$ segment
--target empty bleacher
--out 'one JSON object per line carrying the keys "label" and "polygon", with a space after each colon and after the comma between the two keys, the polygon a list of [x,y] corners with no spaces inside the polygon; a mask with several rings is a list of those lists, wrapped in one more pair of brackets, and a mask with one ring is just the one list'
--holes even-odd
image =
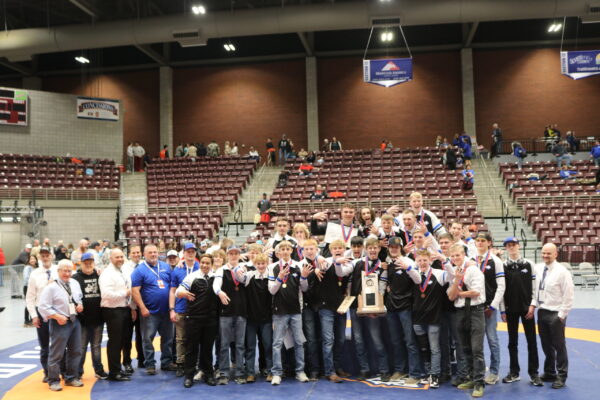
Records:
{"label": "empty bleacher", "polygon": [[[103,159],[80,159],[82,163],[73,163],[69,157],[46,156],[25,154],[0,154],[0,197],[5,198],[26,199],[34,197],[38,199],[85,200],[119,199],[119,171],[113,160]],[[85,174],[88,169],[92,169],[93,175]]]}

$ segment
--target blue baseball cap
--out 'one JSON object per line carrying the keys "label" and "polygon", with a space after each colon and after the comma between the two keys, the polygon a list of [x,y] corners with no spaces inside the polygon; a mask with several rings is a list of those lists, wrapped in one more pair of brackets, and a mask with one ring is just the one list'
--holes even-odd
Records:
{"label": "blue baseball cap", "polygon": [[189,242],[184,245],[184,251],[186,251],[190,249],[197,251],[197,249],[194,243],[190,242]]}
{"label": "blue baseball cap", "polygon": [[88,260],[94,260],[94,255],[90,252],[86,252],[81,256],[81,260],[82,262]]}
{"label": "blue baseball cap", "polygon": [[519,241],[517,237],[512,236],[507,238],[506,238],[503,243],[503,246],[505,246],[509,243],[514,243],[519,244]]}

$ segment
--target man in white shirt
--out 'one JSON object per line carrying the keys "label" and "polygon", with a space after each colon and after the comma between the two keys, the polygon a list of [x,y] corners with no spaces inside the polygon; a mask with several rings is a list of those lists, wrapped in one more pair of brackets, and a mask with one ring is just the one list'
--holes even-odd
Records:
{"label": "man in white shirt", "polygon": [[[144,359],[142,343],[140,320],[137,316],[137,308],[133,300],[130,305],[133,311],[128,321],[127,326],[126,340],[123,341],[123,369],[125,373],[129,375],[134,372],[131,362],[132,335],[135,327],[135,338],[137,355],[138,367],[143,367],[144,363]],[[141,261],[141,247],[138,245],[134,245],[129,248],[129,260],[125,262],[121,268],[121,270],[128,280],[130,284],[130,278],[133,271]]]}
{"label": "man in white shirt", "polygon": [[124,253],[119,249],[111,250],[110,263],[99,277],[99,284],[101,295],[101,300],[102,316],[106,323],[108,334],[107,352],[109,368],[109,372],[108,379],[115,381],[130,381],[129,377],[125,372],[121,370],[121,350],[125,340],[131,341],[131,336],[127,337],[128,325],[130,317],[136,312],[130,308],[130,301],[131,293],[129,277],[121,270],[124,263]]}
{"label": "man in white shirt", "polygon": [[52,256],[49,248],[41,247],[39,254],[40,262],[41,266],[33,270],[29,278],[26,296],[26,306],[32,318],[32,323],[37,329],[38,342],[40,347],[40,359],[44,372],[43,383],[47,382],[48,376],[48,363],[50,335],[48,322],[44,322],[38,313],[38,309],[40,302],[40,296],[43,289],[51,282],[58,279],[57,270],[56,266],[52,264]]}
{"label": "man in white shirt", "polygon": [[542,258],[544,262],[536,266],[536,289],[534,305],[538,308],[538,327],[543,350],[546,358],[544,364],[544,373],[541,377],[542,381],[552,382],[552,388],[559,389],[565,386],[568,370],[568,358],[565,337],[566,318],[572,307],[574,296],[574,287],[571,274],[566,268],[556,261],[558,253],[557,248],[554,244],[548,243],[542,247]]}
{"label": "man in white shirt", "polygon": [[137,142],[135,142],[132,150],[134,158],[134,172],[137,171],[142,171],[143,169],[143,158],[146,153],[145,154],[145,149]]}
{"label": "man in white shirt", "polygon": [[127,152],[127,172],[134,172],[134,161],[133,144],[134,143],[130,142],[127,147],[126,154]]}

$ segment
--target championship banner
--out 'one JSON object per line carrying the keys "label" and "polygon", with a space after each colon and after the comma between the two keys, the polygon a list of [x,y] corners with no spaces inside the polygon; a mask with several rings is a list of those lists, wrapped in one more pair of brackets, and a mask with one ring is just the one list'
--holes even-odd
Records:
{"label": "championship banner", "polygon": [[120,117],[119,102],[115,100],[97,98],[81,97],[77,97],[77,117],[83,119],[107,120],[110,121],[118,121]]}
{"label": "championship banner", "polygon": [[591,51],[577,51],[561,52],[561,73],[575,80],[600,74],[600,50],[593,50]]}
{"label": "championship banner", "polygon": [[27,91],[7,88],[0,88],[0,125],[27,126],[28,122],[27,118],[28,98]]}
{"label": "championship banner", "polygon": [[364,82],[371,83],[387,87],[389,87],[412,80],[412,58],[402,58],[400,59],[363,60],[363,64]]}

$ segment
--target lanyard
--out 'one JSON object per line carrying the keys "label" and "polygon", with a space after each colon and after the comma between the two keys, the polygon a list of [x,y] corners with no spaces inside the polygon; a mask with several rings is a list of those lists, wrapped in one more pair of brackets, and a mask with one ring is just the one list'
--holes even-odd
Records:
{"label": "lanyard", "polygon": [[[74,300],[72,298],[72,294],[70,286],[69,287],[65,286],[61,280],[60,279],[56,281],[59,286],[68,294],[68,300],[69,304],[73,304],[74,302]],[[67,283],[67,285],[70,285],[70,283]]]}
{"label": "lanyard", "polygon": [[353,231],[353,226],[348,227],[350,228],[347,234],[346,233],[346,227],[345,227],[342,222],[340,225],[342,230],[342,234],[344,242],[347,243],[351,236]]}
{"label": "lanyard", "polygon": [[160,280],[160,263],[157,263],[157,268],[158,272],[154,271],[152,267],[151,267],[145,260],[144,263],[151,272],[156,275],[159,280]]}
{"label": "lanyard", "polygon": [[365,264],[364,267],[365,274],[368,276],[369,275],[378,269],[381,264],[381,260],[377,260],[377,262],[374,267],[369,269],[369,261],[368,257],[366,257],[364,263]]}
{"label": "lanyard", "polygon": [[192,267],[188,268],[187,264],[184,260],[184,264],[186,269],[186,276],[190,274],[192,271],[193,273],[193,271],[196,266],[196,261],[194,261],[194,265],[193,263]]}
{"label": "lanyard", "polygon": [[486,255],[485,259],[481,265],[480,267],[481,271],[481,272],[485,272],[485,267],[486,267],[490,257],[491,253],[491,251],[488,251]]}

